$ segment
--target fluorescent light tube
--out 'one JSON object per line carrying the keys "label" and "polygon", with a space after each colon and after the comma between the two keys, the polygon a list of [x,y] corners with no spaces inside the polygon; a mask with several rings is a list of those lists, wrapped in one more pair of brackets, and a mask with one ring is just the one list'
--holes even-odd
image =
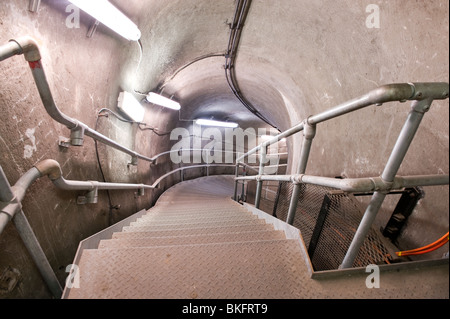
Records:
{"label": "fluorescent light tube", "polygon": [[141,38],[141,33],[137,26],[126,16],[108,1],[106,0],[69,0],[69,1],[106,26],[128,40],[133,41],[137,41]]}
{"label": "fluorescent light tube", "polygon": [[123,112],[132,120],[136,122],[143,122],[145,111],[144,107],[137,101],[131,93],[127,92],[122,92],[119,94],[118,101],[118,108]]}
{"label": "fluorescent light tube", "polygon": [[237,123],[229,122],[225,122],[212,120],[204,119],[197,119],[196,122],[196,124],[200,125],[211,126],[223,127],[232,128],[237,128],[238,126],[238,124]]}
{"label": "fluorescent light tube", "polygon": [[146,97],[147,101],[161,106],[176,110],[180,110],[181,107],[179,103],[155,93],[151,92]]}

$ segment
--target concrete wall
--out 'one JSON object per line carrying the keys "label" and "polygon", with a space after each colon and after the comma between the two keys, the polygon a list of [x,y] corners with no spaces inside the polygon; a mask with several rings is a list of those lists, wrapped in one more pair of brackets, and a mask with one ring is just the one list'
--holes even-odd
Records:
{"label": "concrete wall", "polygon": [[[41,47],[42,61],[55,101],[61,111],[93,128],[96,124],[97,112],[104,107],[117,111],[116,107],[118,94],[125,82],[121,76],[121,62],[131,43],[125,41],[101,26],[92,38],[86,38],[87,28],[92,21],[82,14],[80,28],[68,28],[65,21],[70,14],[65,12],[67,4],[63,1],[43,1],[37,13],[27,11],[28,1],[11,0],[0,3],[0,44],[6,43],[11,39],[26,35],[34,37]],[[93,140],[87,136],[82,147],[62,148],[58,146],[58,136],[69,137],[70,131],[62,125],[53,121],[45,111],[40,99],[27,63],[22,56],[16,56],[0,63],[0,163],[12,186],[23,173],[41,160],[54,159],[60,163],[65,178],[76,180],[102,180],[98,164]],[[48,179],[42,178],[32,185],[23,203],[23,209],[62,285],[67,275],[66,267],[73,260],[79,241],[108,226],[144,208],[150,207],[162,190],[149,191],[142,197],[135,198],[133,191],[110,191],[111,203],[121,207],[110,211],[107,193],[100,190],[98,204],[76,205],[76,198],[84,192],[68,192],[57,190]],[[16,231],[14,225],[10,223],[0,237],[0,274],[9,267],[18,271],[22,277],[20,283],[12,293],[4,294],[0,290],[0,298],[45,298],[50,296]],[[99,156],[107,181],[138,183],[152,183],[161,173],[171,169],[171,165],[159,164],[150,175],[150,164],[139,162],[138,167],[126,166],[131,157],[99,144]],[[110,116],[98,118],[98,131],[143,154],[154,155],[166,148],[163,142],[166,137],[158,138],[150,131],[141,131]],[[166,126],[161,125],[160,129],[164,131]]]}
{"label": "concrete wall", "polygon": [[[447,0],[413,2],[405,0],[279,1],[253,0],[243,32],[236,65],[236,73],[243,95],[282,130],[314,114],[361,95],[383,84],[399,82],[449,81],[449,5]],[[177,126],[190,127],[193,118],[205,116],[239,121],[242,127],[268,127],[242,107],[227,86],[224,74],[224,59],[221,55],[193,62],[204,55],[225,53],[235,4],[235,0],[148,0],[112,1],[138,24],[142,32],[142,58],[138,43],[126,41],[100,25],[92,38],[85,37],[92,19],[82,13],[80,28],[67,28],[67,1],[43,0],[37,13],[28,12],[26,0],[3,0],[0,5],[0,45],[23,34],[35,37],[41,45],[44,65],[57,105],[65,113],[95,128],[98,109],[106,107],[116,110],[117,96],[121,90],[146,92],[157,91],[182,103],[181,114],[146,103],[147,114],[144,121],[161,132],[169,132]],[[60,148],[57,143],[58,137],[70,135],[66,128],[52,120],[44,111],[27,65],[21,55],[0,63],[0,162],[11,184],[36,163],[49,157],[60,162],[66,179],[101,180],[93,141],[87,137],[83,147]],[[75,203],[77,194],[55,190],[51,182],[43,178],[31,187],[23,204],[25,212],[59,279],[64,282],[66,266],[71,263],[79,241],[114,222],[152,205],[162,190],[147,192],[144,197],[135,198],[133,192],[111,192],[111,203],[121,208],[110,212],[107,194],[101,192],[98,205],[79,206]],[[408,112],[410,104],[390,103],[379,107],[374,107],[319,125],[307,173],[328,176],[344,175],[348,177],[379,176]],[[399,173],[404,174],[449,174],[448,100],[434,103],[422,125]],[[414,248],[435,240],[448,230],[448,187],[429,188],[401,238],[405,248]],[[0,237],[0,272],[8,266],[19,271],[23,279],[17,289],[1,298],[44,298],[50,296],[11,223]],[[175,166],[167,159],[154,166],[141,161],[136,168],[127,166],[129,157],[99,144],[99,156],[107,181],[150,183]],[[169,136],[158,136],[150,131],[143,131],[110,116],[99,118],[97,125],[100,132],[146,155],[154,155],[171,147]],[[301,143],[301,135],[288,140],[289,170],[293,172]],[[376,4],[380,10],[380,28],[367,28],[366,21],[370,13],[365,10],[369,4]],[[382,226],[395,202],[391,199],[377,223]],[[163,189],[178,181],[178,175],[164,183]]]}

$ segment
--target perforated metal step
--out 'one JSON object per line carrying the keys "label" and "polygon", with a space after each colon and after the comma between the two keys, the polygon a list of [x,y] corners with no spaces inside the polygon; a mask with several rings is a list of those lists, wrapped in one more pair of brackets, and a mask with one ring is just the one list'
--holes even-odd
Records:
{"label": "perforated metal step", "polygon": [[[233,177],[209,177],[179,184],[165,192],[155,207],[122,231],[111,234],[113,239],[101,240],[98,249],[87,249],[82,252],[78,262],[80,279],[80,288],[66,289],[65,298],[153,298],[181,299],[210,298],[221,299],[300,298],[448,298],[448,265],[439,264],[433,268],[418,267],[383,271],[380,289],[369,289],[366,284],[367,274],[364,270],[340,275],[340,271],[320,279],[312,279],[304,245],[297,239],[286,239],[286,232],[274,229],[273,220],[260,211],[256,214],[268,222],[264,223],[240,205],[229,199],[233,190]],[[205,195],[209,196],[211,201],[205,201]],[[195,200],[195,193],[202,194]],[[173,197],[180,201],[172,201]]]}
{"label": "perforated metal step", "polygon": [[133,238],[114,239],[101,241],[98,248],[114,248],[137,247],[165,246],[215,243],[238,242],[265,240],[278,240],[285,239],[285,234],[281,231],[261,231],[255,232],[249,231],[251,232],[227,233],[218,233],[207,235],[173,236],[175,237],[155,237]]}
{"label": "perforated metal step", "polygon": [[110,249],[85,250],[80,262],[80,289],[70,291],[70,298],[201,298],[292,298],[299,297],[296,287],[301,284],[300,273],[306,270],[300,259],[296,258],[300,252],[297,244],[292,241],[280,240],[282,241],[265,241],[238,243],[225,243],[217,244],[144,248]]}

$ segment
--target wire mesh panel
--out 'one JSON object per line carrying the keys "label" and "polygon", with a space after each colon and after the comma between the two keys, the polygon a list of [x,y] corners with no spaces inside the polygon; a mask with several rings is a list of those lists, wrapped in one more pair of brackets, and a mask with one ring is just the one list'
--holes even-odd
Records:
{"label": "wire mesh panel", "polygon": [[[309,254],[310,259],[316,271],[337,269],[343,260],[361,220],[362,214],[353,196],[330,188],[313,185],[301,184],[299,199],[293,226],[299,228]],[[384,263],[389,253],[381,241],[377,232],[372,229],[365,241],[352,267],[362,267],[371,264]],[[286,220],[288,210],[293,187],[292,183],[282,182],[279,199],[275,215],[282,220]]]}

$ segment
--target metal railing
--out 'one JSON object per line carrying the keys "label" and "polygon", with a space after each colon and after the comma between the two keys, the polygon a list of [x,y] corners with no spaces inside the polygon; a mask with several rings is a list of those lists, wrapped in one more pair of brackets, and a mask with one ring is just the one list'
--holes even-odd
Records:
{"label": "metal railing", "polygon": [[56,121],[66,126],[71,131],[70,136],[70,145],[79,146],[83,145],[84,135],[88,136],[99,142],[114,148],[131,156],[131,160],[130,164],[137,165],[138,159],[144,160],[153,163],[156,159],[141,154],[126,147],[107,137],[78,120],[72,118],[61,112],[54,101],[41,60],[41,56],[39,47],[35,40],[29,37],[24,37],[11,40],[6,45],[0,46],[0,62],[15,55],[19,55],[23,54],[28,63],[41,99],[44,107],[48,114]]}
{"label": "metal railing", "polygon": [[[238,180],[253,180],[257,182],[255,201],[255,207],[259,208],[263,181],[286,181],[294,183],[286,222],[292,224],[294,219],[302,183],[307,183],[338,188],[347,192],[366,192],[375,191],[365,212],[340,268],[351,268],[357,254],[371,227],[387,193],[391,190],[405,187],[439,185],[449,185],[449,175],[441,175],[411,176],[400,177],[396,175],[425,113],[429,110],[433,101],[447,99],[449,95],[449,83],[437,83],[413,83],[391,84],[380,87],[360,97],[344,103],[324,112],[309,117],[302,122],[262,143],[240,157],[236,161],[234,199],[237,200]],[[313,140],[316,134],[316,128],[318,124],[372,105],[380,106],[384,103],[396,101],[403,102],[412,101],[411,109],[383,171],[380,177],[350,179],[342,180],[331,178],[305,175],[306,168]],[[289,137],[303,131],[303,141],[298,166],[295,175],[277,175],[269,176],[264,174],[264,169],[268,147],[284,138]],[[259,152],[259,175],[239,177],[238,171],[240,166],[246,164],[242,161],[250,155]]]}
{"label": "metal railing", "polygon": [[[19,179],[14,186],[10,185],[7,178],[4,173],[0,165],[0,235],[11,219],[14,223],[20,236],[43,278],[53,295],[58,298],[62,295],[62,288],[43,251],[22,209],[22,202],[25,196],[27,189],[38,179],[42,177],[47,176],[57,188],[72,191],[88,191],[82,203],[97,203],[98,190],[138,190],[137,195],[142,196],[145,189],[154,189],[158,188],[162,181],[175,173],[187,170],[209,167],[234,167],[234,165],[218,164],[204,164],[181,167],[163,175],[150,185],[142,184],[112,183],[108,183],[93,181],[86,181],[66,180],[62,175],[62,171],[59,163],[53,160],[45,160],[37,164],[23,175]],[[80,199],[76,202],[80,203]]]}

